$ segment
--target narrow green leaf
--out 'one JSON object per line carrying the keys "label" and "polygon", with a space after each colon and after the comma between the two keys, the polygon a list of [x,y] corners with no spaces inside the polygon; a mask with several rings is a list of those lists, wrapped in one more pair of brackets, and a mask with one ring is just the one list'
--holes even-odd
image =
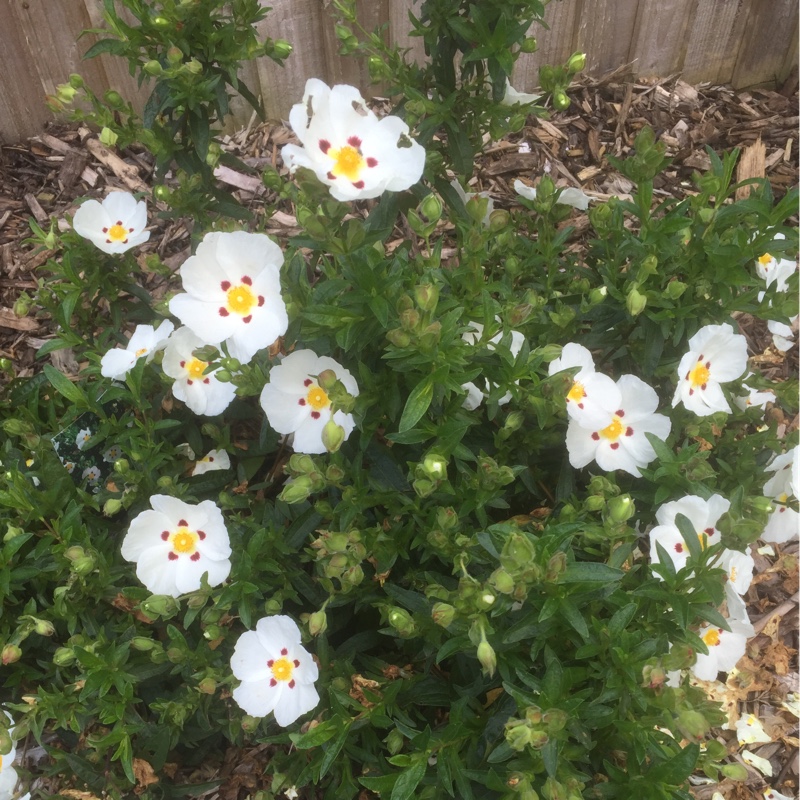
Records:
{"label": "narrow green leaf", "polygon": [[71,402],[85,407],[88,403],[84,392],[57,369],[51,365],[45,365],[43,370],[48,380],[55,390]]}
{"label": "narrow green leaf", "polygon": [[320,765],[319,779],[325,776],[344,745],[351,727],[350,722],[343,725],[331,743],[324,749],[325,754]]}
{"label": "narrow green leaf", "polygon": [[580,562],[576,562],[568,565],[564,573],[560,576],[559,581],[563,583],[588,582],[604,582],[617,581],[621,580],[625,573],[620,569],[613,568],[603,563]]}
{"label": "narrow green leaf", "polygon": [[416,763],[400,774],[390,796],[390,800],[408,800],[413,796],[414,792],[421,781],[427,769],[427,763],[424,758],[420,758]]}
{"label": "narrow green leaf", "polygon": [[652,768],[646,774],[648,782],[652,785],[664,784],[679,785],[683,783],[694,770],[700,753],[699,744],[689,744],[671,759]]}
{"label": "narrow green leaf", "polygon": [[429,407],[433,397],[433,376],[431,375],[420,381],[410,394],[406,402],[399,425],[399,432],[402,433],[413,428],[416,423],[421,419]]}

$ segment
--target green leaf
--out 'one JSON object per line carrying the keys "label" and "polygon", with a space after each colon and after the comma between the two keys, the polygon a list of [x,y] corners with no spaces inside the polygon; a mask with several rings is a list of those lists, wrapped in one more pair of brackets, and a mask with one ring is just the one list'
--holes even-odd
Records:
{"label": "green leaf", "polygon": [[410,394],[406,402],[399,424],[399,432],[402,433],[413,428],[416,423],[421,419],[429,407],[433,397],[433,390],[434,386],[433,375],[429,375],[417,384]]}
{"label": "green leaf", "polygon": [[621,580],[625,574],[623,570],[614,568],[602,563],[582,562],[575,562],[568,565],[565,571],[559,578],[559,582],[564,583],[589,582],[600,582],[604,583],[608,582]]}
{"label": "green leaf", "polygon": [[566,597],[559,600],[559,608],[562,615],[586,642],[590,637],[589,631],[586,622],[576,604],[569,598]]}
{"label": "green leaf", "polygon": [[103,54],[111,54],[121,56],[125,54],[127,45],[126,43],[115,39],[103,39],[95,43],[82,57],[85,60],[93,58]]}
{"label": "green leaf", "polygon": [[675,523],[685,542],[689,551],[690,555],[693,560],[699,560],[702,555],[702,548],[699,537],[690,520],[683,513],[678,513],[675,518]]}
{"label": "green leaf", "polygon": [[334,720],[328,720],[305,733],[289,733],[290,738],[296,747],[301,750],[316,747],[329,740],[335,736],[337,732],[337,727]]}
{"label": "green leaf", "polygon": [[88,403],[84,392],[57,369],[51,365],[45,365],[43,370],[48,380],[55,390],[71,402],[86,407]]}
{"label": "green leaf", "polygon": [[347,723],[342,726],[334,739],[327,748],[324,748],[325,754],[320,765],[319,779],[321,779],[328,771],[344,745],[350,730],[351,724]]}
{"label": "green leaf", "polygon": [[424,776],[427,768],[427,762],[423,756],[416,763],[400,774],[391,793],[390,800],[408,800],[413,796],[414,792]]}
{"label": "green leaf", "polygon": [[681,785],[694,770],[700,753],[700,747],[696,744],[689,744],[671,759],[650,769],[646,774],[647,780],[651,785],[658,784]]}

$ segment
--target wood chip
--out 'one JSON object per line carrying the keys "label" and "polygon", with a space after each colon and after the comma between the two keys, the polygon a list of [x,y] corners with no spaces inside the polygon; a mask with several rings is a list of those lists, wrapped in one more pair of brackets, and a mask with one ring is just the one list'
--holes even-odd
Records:
{"label": "wood chip", "polygon": [[35,320],[29,317],[19,317],[15,315],[12,309],[0,307],[0,327],[14,330],[27,332],[37,330],[40,326]]}
{"label": "wood chip", "polygon": [[[755,143],[745,148],[742,153],[741,157],[737,166],[737,182],[741,182],[752,178],[762,178],[766,176],[765,167],[765,159],[766,149],[760,137],[759,137]],[[735,196],[737,201],[749,197],[752,189],[752,185],[738,187]]]}
{"label": "wood chip", "polygon": [[47,223],[49,220],[48,214],[44,211],[36,198],[33,194],[29,193],[24,195],[25,201],[38,223],[43,224]]}
{"label": "wood chip", "polygon": [[95,158],[106,166],[122,181],[129,190],[139,192],[149,192],[147,184],[143,182],[139,176],[137,168],[127,163],[114,153],[103,145],[98,139],[86,139],[86,147]]}

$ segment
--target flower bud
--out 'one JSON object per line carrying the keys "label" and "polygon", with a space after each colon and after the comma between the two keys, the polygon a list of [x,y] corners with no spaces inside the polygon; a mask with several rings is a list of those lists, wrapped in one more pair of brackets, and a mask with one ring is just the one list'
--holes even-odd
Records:
{"label": "flower bud", "polygon": [[400,731],[395,728],[389,734],[385,740],[387,749],[391,755],[396,755],[401,751],[404,744],[404,737]]}
{"label": "flower bud", "polygon": [[24,533],[24,530],[16,526],[8,525],[7,530],[3,538],[3,541],[6,542],[10,541],[20,535]]}
{"label": "flower bud", "polygon": [[391,343],[397,347],[402,348],[408,347],[411,342],[411,335],[400,328],[396,328],[386,332],[386,337]]}
{"label": "flower bud", "polygon": [[63,667],[69,666],[75,662],[76,657],[72,649],[67,647],[58,647],[53,656],[53,662],[56,666]]}
{"label": "flower bud", "polygon": [[531,740],[531,728],[522,720],[511,718],[505,725],[505,738],[509,746],[514,750],[519,752],[525,749]]}
{"label": "flower bud", "polygon": [[652,275],[656,274],[658,265],[658,259],[655,255],[651,254],[644,258],[640,266],[640,271],[645,275]]}
{"label": "flower bud", "polygon": [[529,37],[524,39],[520,46],[520,51],[523,53],[533,53],[537,51],[538,47],[537,40],[533,37]]}
{"label": "flower bud", "polygon": [[545,712],[542,717],[542,722],[547,728],[550,734],[556,733],[562,730],[566,725],[568,717],[566,712],[557,708],[552,708]]}
{"label": "flower bud", "polygon": [[501,556],[501,562],[509,571],[513,571],[517,568],[524,568],[532,562],[535,556],[535,551],[532,544],[525,534],[515,532],[510,535],[503,548]]}
{"label": "flower bud", "polygon": [[198,689],[202,694],[212,695],[216,692],[217,686],[216,682],[213,678],[207,677],[198,682]]}
{"label": "flower bud", "polygon": [[484,639],[478,645],[477,654],[478,659],[482,666],[484,674],[488,674],[489,677],[492,677],[496,668],[496,655],[494,650],[490,644]]}
{"label": "flower bud", "polygon": [[183,59],[183,54],[179,47],[171,46],[167,51],[167,59],[170,64],[174,66],[180,63]]}
{"label": "flower bud", "polygon": [[428,479],[424,478],[418,478],[413,481],[412,485],[417,495],[421,498],[425,498],[430,496],[435,491],[436,487],[435,483]]}
{"label": "flower bud", "polygon": [[168,475],[163,475],[158,478],[156,482],[158,487],[164,489],[168,489],[174,485],[174,481],[172,477]]}
{"label": "flower bud", "polygon": [[440,480],[446,478],[447,472],[447,460],[442,456],[435,453],[430,453],[424,457],[421,468],[425,475],[434,480]]}
{"label": "flower bud", "polygon": [[180,608],[178,602],[172,597],[165,595],[153,595],[140,603],[140,607],[147,616],[170,618],[176,614]]}
{"label": "flower bud", "polygon": [[629,292],[626,299],[626,307],[630,316],[638,316],[645,309],[647,302],[647,297],[638,291],[638,289],[634,287]]}
{"label": "flower bud", "polygon": [[155,77],[161,75],[163,72],[163,68],[159,61],[154,59],[148,61],[144,64],[142,68],[145,73],[151,76]]}
{"label": "flower bud", "polygon": [[606,285],[601,287],[596,287],[590,291],[589,296],[589,302],[591,306],[597,305],[605,300],[608,291]]}
{"label": "flower bud", "polygon": [[327,616],[325,610],[319,610],[309,615],[308,625],[310,634],[315,637],[323,633],[327,630]]}
{"label": "flower bud", "polygon": [[567,63],[566,68],[569,73],[574,74],[583,70],[586,65],[586,53],[573,53],[570,57]]}
{"label": "flower bud", "polygon": [[50,621],[37,619],[34,625],[34,631],[41,636],[52,636],[55,632],[55,627]]}
{"label": "flower bud", "polygon": [[556,553],[549,559],[545,576],[545,580],[549,582],[553,582],[557,581],[559,576],[566,570],[566,565],[567,561],[565,552],[560,551]]}
{"label": "flower bud", "polygon": [[431,193],[424,198],[418,207],[419,212],[431,222],[437,221],[441,218],[443,207],[441,199],[435,194]]}
{"label": "flower bud", "polygon": [[644,665],[642,672],[643,679],[642,686],[645,688],[654,689],[658,689],[662,687],[666,680],[666,671],[659,665]]}
{"label": "flower bud", "polygon": [[307,499],[311,493],[313,488],[313,482],[307,475],[302,475],[289,482],[287,482],[280,494],[279,498],[288,504],[292,504],[301,502]]}
{"label": "flower bud", "polygon": [[560,111],[569,108],[571,102],[569,97],[562,89],[560,89],[552,94],[553,108]]}
{"label": "flower bud", "polygon": [[485,589],[475,597],[475,604],[478,609],[482,611],[487,610],[493,606],[496,600],[494,593]]}
{"label": "flower bud", "polygon": [[737,762],[726,764],[721,766],[720,771],[728,779],[739,782],[748,780],[748,772],[745,766]]}
{"label": "flower bud", "polygon": [[242,730],[246,733],[252,733],[256,731],[260,723],[260,719],[256,717],[249,715],[245,715],[242,719],[241,724]]}
{"label": "flower bud", "polygon": [[415,309],[407,309],[400,313],[399,317],[402,328],[407,331],[412,331],[416,330],[420,322],[420,315]]}
{"label": "flower bud", "polygon": [[22,651],[19,646],[12,644],[7,644],[2,648],[2,652],[0,655],[0,660],[4,666],[16,662],[22,657]]}
{"label": "flower bud", "polygon": [[72,73],[69,77],[69,84],[72,88],[77,89],[82,89],[85,85],[85,81],[81,75],[76,73]]}
{"label": "flower bud", "polygon": [[439,295],[439,287],[429,283],[423,283],[415,287],[415,299],[419,308],[425,311],[433,311],[437,306]]}
{"label": "flower bud", "polygon": [[431,614],[434,622],[441,627],[447,628],[453,621],[455,617],[455,608],[450,604],[442,602],[438,602],[433,605]]}
{"label": "flower bud", "polygon": [[407,611],[398,607],[393,607],[388,611],[387,618],[389,623],[399,635],[405,638],[412,636],[416,633],[416,625]]}
{"label": "flower bud", "polygon": [[293,47],[291,43],[283,39],[276,39],[273,45],[272,52],[273,57],[280,59],[286,59],[293,51]]}
{"label": "flower bud", "polygon": [[498,567],[489,578],[489,582],[500,594],[510,594],[514,591],[515,583],[511,574],[502,567]]}
{"label": "flower bud", "polygon": [[608,514],[610,519],[617,523],[623,523],[632,517],[635,512],[635,505],[628,494],[612,498],[608,503]]}
{"label": "flower bud", "polygon": [[118,135],[108,127],[103,127],[98,137],[99,141],[104,145],[108,147],[113,147],[116,143],[118,139]]}
{"label": "flower bud", "polygon": [[704,716],[699,712],[692,709],[685,709],[678,714],[677,724],[679,729],[686,738],[697,740],[702,738],[710,729],[710,725]]}
{"label": "flower bud", "polygon": [[333,453],[338,451],[345,439],[345,432],[343,427],[334,421],[332,416],[325,425],[322,432],[322,442],[328,452]]}
{"label": "flower bud", "polygon": [[123,508],[121,500],[115,498],[111,498],[105,502],[103,506],[103,514],[109,517],[114,515],[119,512]]}
{"label": "flower bud", "polygon": [[131,647],[136,650],[142,652],[147,652],[151,650],[155,647],[156,643],[152,638],[143,636],[136,636],[131,639]]}
{"label": "flower bud", "polygon": [[74,562],[81,558],[85,556],[85,551],[82,547],[78,546],[70,546],[64,553],[65,557],[69,560]]}

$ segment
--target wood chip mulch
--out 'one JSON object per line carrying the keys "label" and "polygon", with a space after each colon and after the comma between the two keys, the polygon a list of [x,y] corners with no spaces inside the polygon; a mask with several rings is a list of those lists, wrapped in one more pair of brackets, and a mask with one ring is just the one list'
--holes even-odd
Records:
{"label": "wood chip mulch", "polygon": [[[782,91],[759,90],[735,91],[726,86],[689,85],[677,78],[648,82],[631,82],[621,69],[601,80],[586,79],[570,88],[571,108],[541,120],[530,119],[523,132],[488,146],[477,164],[474,191],[489,191],[499,208],[517,204],[512,182],[518,177],[531,183],[547,170],[560,186],[575,186],[600,199],[628,194],[634,187],[607,162],[606,155],[626,156],[642,126],[651,125],[674,161],[655,187],[656,200],[668,197],[683,198],[693,193],[692,172],[708,169],[707,144],[718,153],[738,146],[742,151],[736,178],[767,177],[777,198],[798,181],[798,100],[796,80]],[[73,214],[79,197],[103,198],[110,188],[147,192],[152,180],[152,161],[145,152],[129,150],[119,154],[103,146],[89,129],[52,125],[36,138],[0,149],[0,357],[12,360],[16,375],[26,377],[40,368],[34,353],[52,333],[52,323],[34,308],[27,316],[16,316],[12,309],[21,292],[35,293],[39,267],[53,254],[28,245],[30,217],[46,229],[52,219],[66,228],[65,214]],[[708,800],[716,789],[728,800],[761,800],[767,786],[792,797],[798,795],[798,706],[791,701],[798,696],[798,547],[796,542],[774,547],[774,554],[756,554],[757,577],[746,599],[757,635],[750,643],[741,670],[713,688],[735,715],[757,714],[775,741],[748,749],[770,762],[772,777],[749,767],[747,782],[724,781],[720,786],[696,785],[697,798]],[[283,241],[299,231],[291,206],[279,204],[257,177],[222,167],[217,177],[255,213],[257,228]],[[225,147],[257,171],[268,165],[281,169],[280,147],[293,137],[283,125],[266,124],[249,127],[226,139]],[[140,262],[153,251],[175,270],[190,253],[190,223],[155,217],[151,205],[151,240],[137,251]],[[225,788],[202,796],[239,800],[262,783],[250,767],[263,759],[262,746],[244,757],[240,751],[217,764],[217,776],[228,775]],[[765,325],[758,320],[740,320],[756,357],[775,379],[797,379],[797,347],[786,358],[774,350]],[[716,732],[734,758],[743,764],[734,730]],[[571,218],[577,247],[590,226],[585,213]],[[62,353],[58,366],[65,371],[77,371],[79,366]],[[154,285],[165,279],[148,274]]]}

